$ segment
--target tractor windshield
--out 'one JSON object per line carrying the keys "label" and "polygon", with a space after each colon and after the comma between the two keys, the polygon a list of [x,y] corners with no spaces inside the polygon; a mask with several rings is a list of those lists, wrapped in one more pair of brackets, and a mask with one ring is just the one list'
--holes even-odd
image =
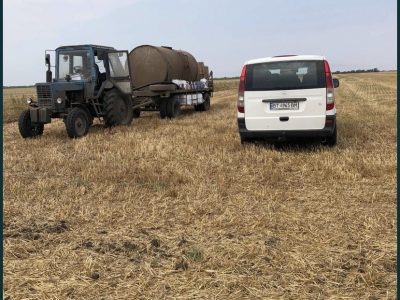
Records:
{"label": "tractor windshield", "polygon": [[68,50],[70,51],[64,50],[66,51],[59,51],[58,58],[58,75],[57,80],[66,80],[66,77],[69,76],[71,80],[89,80],[91,77],[91,72],[90,55],[89,51],[85,50]]}

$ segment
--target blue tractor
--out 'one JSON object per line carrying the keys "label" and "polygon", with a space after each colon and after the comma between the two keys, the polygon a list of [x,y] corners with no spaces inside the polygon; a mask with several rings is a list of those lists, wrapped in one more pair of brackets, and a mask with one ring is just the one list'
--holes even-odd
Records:
{"label": "blue tractor", "polygon": [[53,118],[60,118],[64,121],[67,133],[70,138],[77,138],[86,135],[95,118],[101,118],[106,126],[127,125],[131,123],[134,116],[132,100],[132,91],[128,58],[128,51],[120,51],[110,47],[94,45],[76,45],[74,46],[63,46],[55,49],[55,75],[53,79],[50,62],[50,55],[46,54],[45,58],[48,69],[46,75],[46,83],[36,83],[37,101],[28,98],[29,109],[22,112],[19,118],[19,130],[22,137],[27,138],[35,137],[43,134],[45,124],[50,123]]}

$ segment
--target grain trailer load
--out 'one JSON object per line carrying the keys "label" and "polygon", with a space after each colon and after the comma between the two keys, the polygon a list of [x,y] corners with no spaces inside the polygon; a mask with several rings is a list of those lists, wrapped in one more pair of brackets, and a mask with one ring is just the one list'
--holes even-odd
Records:
{"label": "grain trailer load", "polygon": [[143,45],[133,49],[129,54],[129,62],[132,75],[132,86],[137,87],[148,84],[162,82],[168,82],[176,79],[190,81],[196,81],[197,78],[198,68],[196,59],[188,52],[180,50],[174,50],[170,47],[159,47],[148,45]]}

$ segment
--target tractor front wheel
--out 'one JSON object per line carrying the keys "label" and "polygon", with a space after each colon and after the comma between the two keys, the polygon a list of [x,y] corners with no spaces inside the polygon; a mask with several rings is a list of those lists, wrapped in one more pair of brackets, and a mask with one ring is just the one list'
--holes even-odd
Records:
{"label": "tractor front wheel", "polygon": [[78,138],[83,136],[87,134],[89,130],[90,124],[90,119],[87,112],[83,109],[78,107],[74,107],[68,114],[65,120],[65,124],[67,133],[70,138]]}
{"label": "tractor front wheel", "polygon": [[22,137],[25,138],[31,138],[39,136],[43,134],[44,128],[44,124],[35,124],[31,122],[30,111],[31,110],[25,110],[20,114],[18,122],[19,131]]}

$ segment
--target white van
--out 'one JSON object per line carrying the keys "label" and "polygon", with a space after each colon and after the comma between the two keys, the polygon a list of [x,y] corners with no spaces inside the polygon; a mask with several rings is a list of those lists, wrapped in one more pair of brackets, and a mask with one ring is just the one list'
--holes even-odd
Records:
{"label": "white van", "polygon": [[241,73],[237,106],[237,113],[239,132],[242,143],[255,139],[284,140],[291,138],[319,138],[328,145],[332,146],[336,144],[337,131],[336,126],[336,111],[334,93],[334,88],[339,87],[339,81],[333,78],[327,61],[323,56],[311,55],[285,55],[251,60],[245,63]]}

